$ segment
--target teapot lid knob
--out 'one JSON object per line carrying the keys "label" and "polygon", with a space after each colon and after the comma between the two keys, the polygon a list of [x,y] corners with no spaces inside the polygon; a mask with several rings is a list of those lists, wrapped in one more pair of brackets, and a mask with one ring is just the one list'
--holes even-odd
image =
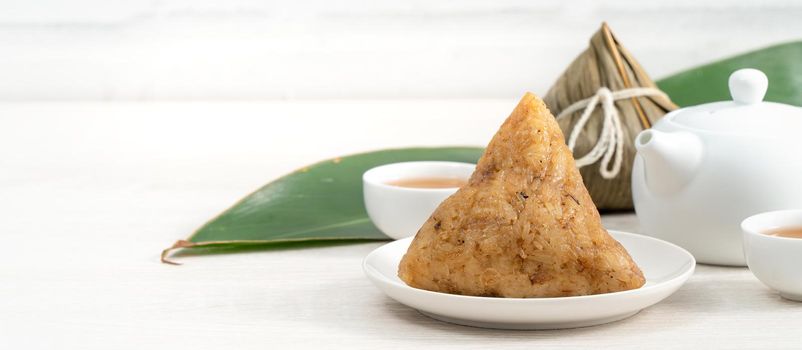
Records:
{"label": "teapot lid knob", "polygon": [[738,70],[732,73],[729,78],[729,87],[730,93],[734,101],[741,104],[753,104],[762,102],[768,87],[768,78],[762,71],[750,68]]}

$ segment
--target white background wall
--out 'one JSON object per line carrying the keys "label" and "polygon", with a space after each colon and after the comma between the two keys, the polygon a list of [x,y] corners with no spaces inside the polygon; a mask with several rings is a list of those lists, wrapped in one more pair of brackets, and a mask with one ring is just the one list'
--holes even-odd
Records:
{"label": "white background wall", "polygon": [[525,90],[544,92],[575,55],[585,48],[590,36],[604,19],[655,78],[695,65],[742,51],[784,41],[802,39],[802,2],[775,0],[747,2],[686,0],[658,1],[509,0],[501,1],[349,0],[337,1],[315,0],[290,1],[238,0],[0,0],[0,100],[78,100],[369,98],[446,98],[517,97]]}

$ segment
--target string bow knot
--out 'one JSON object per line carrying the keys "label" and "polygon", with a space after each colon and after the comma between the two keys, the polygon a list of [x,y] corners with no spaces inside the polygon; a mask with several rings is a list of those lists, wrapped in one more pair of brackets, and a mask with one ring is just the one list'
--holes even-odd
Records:
{"label": "string bow knot", "polygon": [[[655,88],[645,88],[641,87],[619,90],[614,92],[605,87],[600,87],[592,97],[578,101],[561,111],[556,118],[560,119],[584,108],[583,112],[572,129],[568,142],[569,149],[573,152],[579,137],[582,133],[594,110],[601,104],[602,109],[603,125],[597,142],[589,152],[575,160],[578,168],[593,164],[601,159],[599,170],[602,177],[606,179],[613,179],[619,174],[623,159],[624,134],[620,114],[614,103],[618,100],[623,99],[644,96],[662,96],[668,98],[663,92]],[[609,165],[613,160],[612,169]]]}

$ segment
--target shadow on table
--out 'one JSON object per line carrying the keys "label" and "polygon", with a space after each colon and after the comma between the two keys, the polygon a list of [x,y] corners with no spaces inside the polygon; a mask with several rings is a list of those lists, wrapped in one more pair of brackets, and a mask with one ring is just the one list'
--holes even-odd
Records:
{"label": "shadow on table", "polygon": [[552,330],[507,330],[479,328],[448,323],[430,318],[386,296],[384,305],[387,315],[405,323],[465,336],[479,335],[493,338],[498,336],[499,340],[520,338],[531,339],[560,339],[565,337],[595,339],[607,337],[611,334],[625,334],[629,332],[638,332],[641,336],[651,332],[666,332],[673,328],[684,327],[694,327],[695,324],[703,322],[705,318],[699,316],[711,311],[715,304],[703,299],[718,297],[716,293],[700,298],[698,294],[700,286],[689,283],[669,297],[657,304],[647,308],[628,318],[606,324],[586,327]]}
{"label": "shadow on table", "polygon": [[[603,339],[609,341],[617,341],[622,334],[635,334],[646,337],[651,333],[664,333],[674,328],[690,326],[688,322],[669,322],[676,318],[675,312],[682,312],[687,306],[676,304],[672,306],[671,317],[666,317],[664,312],[652,312],[652,309],[647,309],[629,318],[607,324],[589,327],[557,330],[511,330],[479,328],[448,323],[430,318],[388,297],[369,285],[367,281],[349,284],[344,281],[331,281],[327,283],[321,283],[316,293],[329,296],[314,308],[325,308],[329,305],[342,305],[341,312],[336,318],[318,317],[311,318],[314,322],[325,323],[327,327],[335,328],[343,331],[375,335],[385,341],[397,341],[403,344],[413,338],[433,346],[437,344],[475,346],[477,341],[493,340],[494,345],[527,343],[534,340],[553,341],[561,341],[565,340],[593,342]],[[348,291],[348,293],[332,293],[337,290]],[[651,308],[662,307],[658,305]]]}
{"label": "shadow on table", "polygon": [[[575,340],[582,338],[591,339],[597,339],[615,329],[619,332],[624,332],[628,329],[634,329],[633,325],[641,321],[641,313],[635,315],[626,319],[606,324],[587,327],[550,330],[510,330],[481,328],[448,323],[430,318],[389,298],[385,305],[390,316],[399,321],[412,325],[417,328],[425,328],[431,331],[444,332],[458,337],[448,338],[454,343],[475,341],[477,338],[492,339],[496,342],[503,343],[518,343],[522,341],[529,341],[539,339],[545,340],[550,339],[562,339],[568,337]],[[406,309],[402,313],[400,309]]]}
{"label": "shadow on table", "polygon": [[708,298],[697,296],[702,278],[684,287],[667,299],[627,319],[607,324],[583,328],[533,331],[487,329],[451,324],[430,318],[388,297],[375,287],[364,277],[358,263],[351,267],[322,275],[312,283],[306,283],[303,292],[291,289],[276,291],[267,298],[260,297],[246,298],[251,303],[247,308],[243,308],[241,317],[259,320],[271,317],[282,320],[289,326],[297,325],[312,332],[323,331],[332,335],[332,342],[367,342],[393,344],[400,348],[422,345],[432,348],[475,348],[482,344],[489,349],[507,346],[580,347],[588,348],[595,344],[620,345],[624,347],[641,344],[669,344],[679,334],[684,334],[691,339],[702,339],[708,336],[705,332],[699,332],[710,319],[711,309],[720,306],[705,306],[716,293]]}

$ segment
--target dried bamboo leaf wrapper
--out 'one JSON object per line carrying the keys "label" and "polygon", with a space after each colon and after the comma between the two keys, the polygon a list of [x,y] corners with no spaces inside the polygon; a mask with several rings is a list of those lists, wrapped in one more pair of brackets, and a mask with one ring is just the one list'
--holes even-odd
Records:
{"label": "dried bamboo leaf wrapper", "polygon": [[[576,103],[590,98],[597,94],[601,88],[606,88],[613,92],[636,88],[647,88],[656,89],[656,85],[627,49],[620,44],[606,24],[591,38],[589,47],[575,59],[547,93],[544,100],[554,115],[558,115],[564,110]],[[627,210],[633,207],[630,181],[632,164],[635,156],[634,139],[641,130],[647,129],[668,112],[677,108],[665,95],[644,95],[635,97],[618,99],[613,102],[621,121],[623,138],[622,159],[620,169],[614,177],[608,179],[602,176],[600,169],[601,160],[580,168],[580,172],[595,204],[600,210]],[[604,127],[603,109],[601,105],[594,109],[577,140],[573,152],[576,158],[586,154],[597,144]],[[570,135],[584,111],[580,110],[561,117],[558,122],[565,135]]]}

